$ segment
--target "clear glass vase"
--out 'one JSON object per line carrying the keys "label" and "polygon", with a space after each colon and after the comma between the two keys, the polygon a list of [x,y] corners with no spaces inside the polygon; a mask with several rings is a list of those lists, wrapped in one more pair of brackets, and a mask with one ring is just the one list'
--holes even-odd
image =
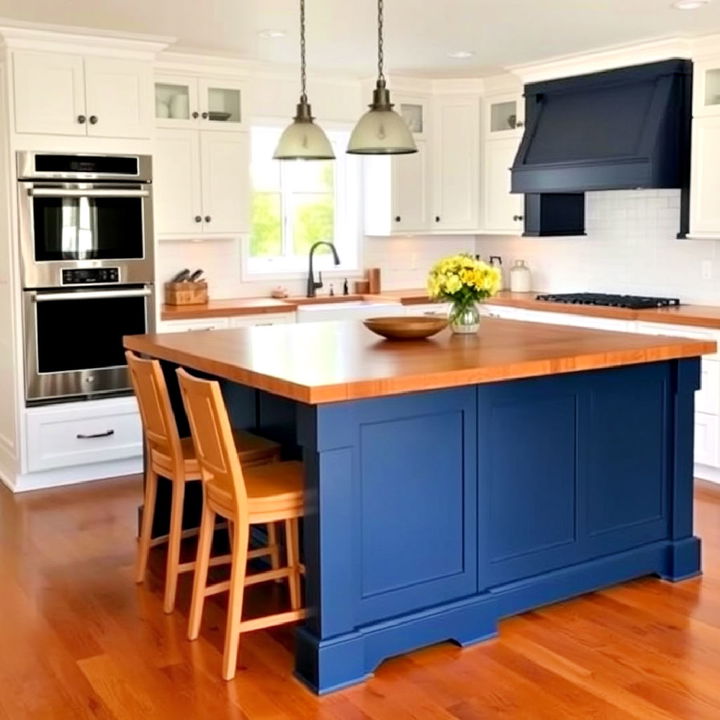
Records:
{"label": "clear glass vase", "polygon": [[480,315],[476,302],[468,303],[454,303],[451,307],[449,313],[449,321],[452,332],[458,334],[473,334],[478,332],[480,321]]}

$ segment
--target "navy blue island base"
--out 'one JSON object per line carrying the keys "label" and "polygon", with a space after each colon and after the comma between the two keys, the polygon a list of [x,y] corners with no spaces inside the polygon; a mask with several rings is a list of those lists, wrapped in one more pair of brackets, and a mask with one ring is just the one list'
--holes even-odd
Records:
{"label": "navy blue island base", "polygon": [[[314,323],[213,331],[198,338],[186,333],[125,337],[125,347],[162,360],[180,427],[185,422],[175,380],[175,363],[220,379],[234,426],[253,429],[280,442],[286,457],[304,460],[306,500],[303,540],[308,618],[297,630],[295,675],[319,694],[364,681],[384,659],[445,640],[464,646],[496,636],[500,619],[640,576],[655,575],[672,582],[700,574],[700,540],[693,535],[693,459],[694,393],[700,385],[700,355],[717,351],[714,343],[484,318],[479,335],[461,337],[445,332],[429,340],[406,344],[381,341],[358,323]],[[187,488],[185,521],[189,526],[199,505],[198,488]],[[162,533],[162,508],[170,505],[159,493],[155,529]]]}
{"label": "navy blue island base", "polygon": [[237,421],[299,447],[307,467],[307,514],[304,525],[304,551],[310,619],[297,632],[296,675],[317,693],[326,693],[365,680],[384,659],[434,643],[450,640],[464,646],[496,636],[501,618],[629,579],[653,574],[674,582],[700,574],[700,545],[692,526],[693,394],[699,386],[699,357],[321,405],[308,405],[226,382],[223,389]]}

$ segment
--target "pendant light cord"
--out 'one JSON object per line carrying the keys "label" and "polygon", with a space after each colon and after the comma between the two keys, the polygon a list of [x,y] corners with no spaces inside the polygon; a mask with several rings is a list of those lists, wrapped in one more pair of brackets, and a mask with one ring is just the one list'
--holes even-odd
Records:
{"label": "pendant light cord", "polygon": [[384,0],[378,0],[378,79],[384,86],[385,78],[383,70],[384,60],[384,51],[383,30],[384,20],[383,16]]}
{"label": "pendant light cord", "polygon": [[305,0],[300,0],[300,40],[301,62],[301,102],[306,103],[307,101],[306,86],[306,52],[305,29]]}

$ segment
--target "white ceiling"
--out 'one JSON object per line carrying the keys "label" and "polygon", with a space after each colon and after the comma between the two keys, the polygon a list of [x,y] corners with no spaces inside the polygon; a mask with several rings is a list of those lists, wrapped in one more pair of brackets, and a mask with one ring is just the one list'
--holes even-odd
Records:
{"label": "white ceiling", "polygon": [[[446,76],[488,74],[503,66],[537,61],[556,56],[659,37],[720,33],[720,0],[698,11],[680,11],[670,8],[671,0],[385,0],[386,30],[386,65],[391,72]],[[175,36],[181,46],[231,54],[250,59],[288,64],[297,62],[298,0],[0,0],[0,16],[16,20]],[[312,67],[349,71],[365,77],[374,71],[376,0],[306,0],[308,35],[308,62]],[[258,31],[269,28],[286,30],[286,38],[271,40],[258,37]],[[470,50],[477,54],[467,61],[447,58],[447,51]]]}

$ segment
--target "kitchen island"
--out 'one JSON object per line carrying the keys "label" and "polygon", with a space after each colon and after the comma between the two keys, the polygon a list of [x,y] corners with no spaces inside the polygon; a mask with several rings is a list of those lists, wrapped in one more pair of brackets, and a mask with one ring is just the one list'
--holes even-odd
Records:
{"label": "kitchen island", "polygon": [[477,336],[453,336],[447,331],[427,341],[387,342],[353,322],[269,326],[207,332],[126,337],[126,348],[162,360],[171,383],[176,364],[221,380],[234,425],[254,429],[281,442],[288,457],[303,457],[306,469],[306,514],[303,539],[309,619],[297,632],[296,675],[320,694],[364,680],[385,658],[446,639],[464,646],[495,636],[501,618],[632,578],[653,574],[674,582],[700,573],[700,543],[692,531],[693,395],[699,385],[700,355],[716,351],[713,342],[599,331],[486,318]]}

